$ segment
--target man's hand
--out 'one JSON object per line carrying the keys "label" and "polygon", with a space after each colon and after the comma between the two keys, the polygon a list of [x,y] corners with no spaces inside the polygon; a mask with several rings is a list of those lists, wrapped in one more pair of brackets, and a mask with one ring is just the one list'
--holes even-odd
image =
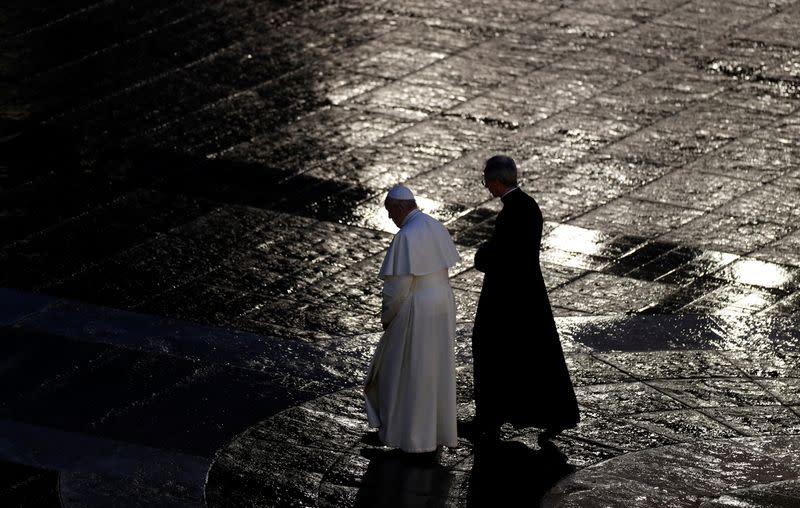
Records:
{"label": "man's hand", "polygon": [[389,276],[384,279],[384,284],[382,294],[381,321],[383,325],[383,329],[386,330],[397,315],[409,295],[413,280],[413,274],[398,276]]}

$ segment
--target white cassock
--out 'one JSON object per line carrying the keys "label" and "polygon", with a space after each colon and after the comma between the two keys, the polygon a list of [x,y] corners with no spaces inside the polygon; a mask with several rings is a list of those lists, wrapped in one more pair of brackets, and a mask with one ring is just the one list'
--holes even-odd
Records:
{"label": "white cassock", "polygon": [[449,282],[448,271],[460,258],[446,227],[426,214],[415,209],[408,215],[391,243],[379,274],[384,281],[381,321],[386,327],[374,354],[366,379],[364,389],[368,419],[371,427],[377,427],[381,441],[387,445],[408,452],[433,452],[439,444],[454,448],[457,444],[456,417],[456,387],[454,349],[456,314],[453,292]]}

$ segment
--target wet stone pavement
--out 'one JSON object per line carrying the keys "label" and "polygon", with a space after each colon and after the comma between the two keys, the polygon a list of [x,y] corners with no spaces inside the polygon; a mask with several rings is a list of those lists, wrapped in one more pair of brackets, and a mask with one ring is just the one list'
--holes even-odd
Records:
{"label": "wet stone pavement", "polygon": [[[524,1],[201,0],[190,1],[71,0],[53,3],[13,0],[0,7],[0,377],[0,503],[4,506],[510,506],[795,507],[800,505],[800,29],[798,0]],[[471,265],[475,248],[489,236],[499,205],[480,184],[481,162],[498,151],[514,156],[546,219],[541,261],[584,420],[542,449],[535,429],[504,428],[502,445],[486,449],[462,438],[458,449],[443,449],[433,464],[421,464],[369,444],[358,386],[379,336],[380,282],[375,275],[395,229],[381,207],[388,186],[403,181],[414,190],[421,208],[446,223],[464,260],[450,274],[458,305],[457,349],[459,420],[473,416],[470,333],[482,277]]]}

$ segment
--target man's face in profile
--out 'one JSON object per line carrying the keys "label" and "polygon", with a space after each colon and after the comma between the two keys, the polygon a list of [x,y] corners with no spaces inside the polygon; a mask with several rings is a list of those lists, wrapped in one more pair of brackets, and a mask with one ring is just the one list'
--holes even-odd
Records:
{"label": "man's face in profile", "polygon": [[389,217],[398,228],[401,226],[403,217],[401,217],[402,213],[402,208],[399,203],[391,199],[387,199],[384,204],[387,211]]}
{"label": "man's face in profile", "polygon": [[485,172],[482,176],[482,183],[484,187],[488,190],[493,197],[499,196],[499,192],[497,188],[497,180],[488,180],[486,177]]}

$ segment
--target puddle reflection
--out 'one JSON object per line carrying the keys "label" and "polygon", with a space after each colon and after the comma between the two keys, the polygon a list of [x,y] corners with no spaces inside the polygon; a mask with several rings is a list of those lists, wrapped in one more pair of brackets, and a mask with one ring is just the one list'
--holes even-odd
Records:
{"label": "puddle reflection", "polygon": [[361,454],[370,459],[367,470],[363,477],[354,505],[358,508],[398,508],[419,507],[442,508],[447,507],[453,476],[445,467],[432,460],[428,461],[413,454],[407,454],[394,450],[364,449]]}
{"label": "puddle reflection", "polygon": [[694,314],[674,315],[646,315],[627,317],[586,317],[556,318],[562,342],[566,345],[576,344],[596,352],[613,351],[669,351],[690,349],[703,350],[711,349],[729,351],[771,351],[777,349],[800,350],[800,330],[795,319],[776,316],[746,316],[731,314],[702,315]]}
{"label": "puddle reflection", "polygon": [[736,299],[731,303],[712,313],[716,315],[729,314],[743,316],[749,316],[762,309],[774,303],[774,298],[769,298],[770,295],[762,292],[753,291],[748,293],[740,293]]}
{"label": "puddle reflection", "polygon": [[734,281],[739,283],[770,288],[780,288],[785,286],[792,281],[792,276],[788,270],[778,265],[761,261],[748,259],[738,260],[727,269]]}
{"label": "puddle reflection", "polygon": [[553,248],[568,252],[573,252],[591,255],[601,255],[605,252],[605,248],[610,240],[609,236],[600,232],[568,225],[559,225],[544,238],[542,248]]}
{"label": "puddle reflection", "polygon": [[609,261],[631,255],[643,247],[647,248],[646,239],[641,237],[624,235],[616,236],[599,231],[566,224],[559,224],[543,236],[542,243],[542,254],[565,260],[569,263],[570,258],[581,259],[604,260],[600,265],[594,262],[596,266],[591,266],[590,269],[599,270]]}

